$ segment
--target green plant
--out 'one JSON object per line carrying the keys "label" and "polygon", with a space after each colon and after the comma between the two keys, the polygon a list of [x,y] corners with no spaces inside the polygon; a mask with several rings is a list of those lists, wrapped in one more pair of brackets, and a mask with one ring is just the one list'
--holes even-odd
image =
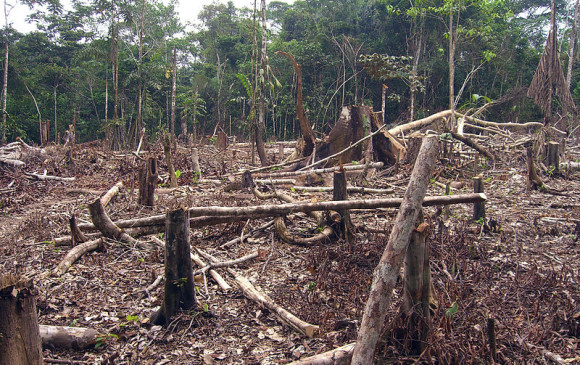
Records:
{"label": "green plant", "polygon": [[485,224],[485,220],[484,217],[481,217],[477,219],[476,222],[476,223],[480,225],[484,225]]}
{"label": "green plant", "polygon": [[311,280],[308,284],[308,291],[312,291],[316,286],[317,285],[316,282],[312,281]]}
{"label": "green plant", "polygon": [[216,136],[212,136],[211,138],[210,136],[209,142],[213,145],[215,145],[217,141],[217,137]]}
{"label": "green plant", "polygon": [[176,178],[179,179],[180,175],[181,177],[181,172],[180,170],[176,170],[175,173]]}
{"label": "green plant", "polygon": [[101,334],[96,337],[95,349],[97,349],[101,347],[109,340],[115,338],[113,339],[118,339],[119,337],[118,335],[108,333],[110,334]]}
{"label": "green plant", "polygon": [[209,307],[207,303],[204,303],[203,306],[204,313],[205,311],[206,313],[209,312]]}
{"label": "green plant", "polygon": [[452,318],[458,310],[458,306],[457,302],[453,302],[451,306],[446,310],[445,315],[448,318]]}
{"label": "green plant", "polygon": [[490,177],[487,178],[483,181],[486,183],[487,183],[491,182],[492,178]]}
{"label": "green plant", "polygon": [[193,174],[193,183],[198,185],[199,181],[201,174],[199,171],[194,171]]}

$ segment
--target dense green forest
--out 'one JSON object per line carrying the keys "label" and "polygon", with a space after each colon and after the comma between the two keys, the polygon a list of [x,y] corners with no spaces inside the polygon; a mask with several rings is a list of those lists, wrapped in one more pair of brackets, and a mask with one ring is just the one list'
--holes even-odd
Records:
{"label": "dense green forest", "polygon": [[[216,3],[204,7],[195,26],[186,28],[176,13],[175,1],[145,0],[74,0],[72,10],[65,10],[58,0],[44,1],[20,0],[34,10],[31,18],[37,25],[37,31],[22,34],[7,26],[2,31],[3,72],[8,68],[5,114],[6,138],[9,142],[17,137],[40,143],[40,122],[49,121],[51,141],[75,123],[78,142],[107,137],[118,147],[133,145],[142,126],[151,135],[174,125],[175,135],[181,135],[183,125],[198,136],[212,134],[217,127],[247,140],[261,99],[265,108],[263,115],[264,139],[295,139],[300,130],[296,115],[297,77],[291,62],[279,50],[293,55],[302,68],[303,99],[307,115],[317,132],[327,133],[334,123],[342,105],[365,104],[381,111],[383,83],[386,87],[386,121],[390,123],[407,122],[449,108],[451,98],[459,110],[472,110],[492,101],[500,101],[483,111],[483,118],[496,121],[536,121],[542,119],[541,111],[525,96],[544,49],[550,22],[550,2],[545,0],[314,0],[293,2],[269,1],[263,13],[259,1],[254,8],[237,8],[231,3]],[[559,58],[575,101],[580,98],[577,67],[567,68],[573,51],[575,2],[557,1]]]}

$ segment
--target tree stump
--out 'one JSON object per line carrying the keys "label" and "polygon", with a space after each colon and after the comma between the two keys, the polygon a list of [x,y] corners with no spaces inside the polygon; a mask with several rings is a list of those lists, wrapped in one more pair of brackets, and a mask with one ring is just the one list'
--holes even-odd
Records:
{"label": "tree stump", "polygon": [[201,174],[201,170],[199,162],[199,153],[197,148],[192,148],[191,155],[192,167],[194,175],[194,179],[201,180],[202,175]]}
{"label": "tree stump", "polygon": [[223,131],[219,130],[217,133],[216,148],[219,150],[225,150],[227,147],[227,136]]}
{"label": "tree stump", "polygon": [[[477,221],[481,219],[485,219],[485,203],[481,202],[477,203],[474,203],[474,207],[473,220]],[[484,193],[483,177],[479,176],[475,176],[472,180],[473,180],[473,187],[474,193]]]}
{"label": "tree stump", "polygon": [[154,206],[154,197],[155,189],[159,179],[158,175],[157,160],[154,156],[147,159],[145,166],[144,165],[139,171],[139,196],[138,203],[141,205]]}
{"label": "tree stump", "polygon": [[166,134],[162,137],[162,141],[166,162],[168,168],[169,180],[169,184],[170,188],[178,188],[177,178],[175,172],[175,170],[172,159],[172,139],[173,135]]}
{"label": "tree stump", "polygon": [[35,297],[37,293],[33,286],[32,280],[29,279],[17,278],[9,274],[0,277],[0,364],[42,364],[43,362],[40,334],[35,303]]}
{"label": "tree stump", "polygon": [[155,313],[151,318],[151,322],[159,325],[163,325],[167,324],[169,320],[180,308],[185,310],[194,308],[196,304],[195,293],[195,288],[192,265],[190,257],[189,222],[189,211],[182,209],[167,213],[166,220],[165,270],[165,287],[164,300],[160,310]]}
{"label": "tree stump", "polygon": [[401,311],[405,341],[405,346],[409,353],[415,355],[421,354],[424,350],[429,329],[430,314],[429,310],[430,280],[429,252],[426,240],[429,225],[423,221],[423,212],[420,213],[416,223],[417,227],[412,231],[410,242],[406,253],[404,271],[404,293]]}
{"label": "tree stump", "polygon": [[552,141],[548,143],[547,148],[547,164],[551,172],[555,174],[559,173],[559,143]]}
{"label": "tree stump", "polygon": [[[344,200],[348,200],[347,188],[347,184],[345,171],[342,168],[341,170],[334,172],[334,179],[333,200],[336,201]],[[353,225],[350,217],[349,210],[339,210],[338,213],[340,214],[341,218],[338,231],[347,241],[352,232]]]}

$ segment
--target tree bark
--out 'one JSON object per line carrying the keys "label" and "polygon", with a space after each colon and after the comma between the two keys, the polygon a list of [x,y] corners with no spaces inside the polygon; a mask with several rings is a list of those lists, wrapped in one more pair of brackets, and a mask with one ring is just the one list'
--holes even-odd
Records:
{"label": "tree bark", "polygon": [[569,90],[571,86],[572,70],[574,61],[575,43],[576,45],[577,31],[578,20],[579,6],[580,0],[577,0],[575,4],[574,16],[571,34],[569,43],[568,64],[567,70],[566,83]]}
{"label": "tree bark", "polygon": [[297,92],[296,115],[299,121],[303,140],[304,142],[304,146],[300,152],[300,156],[310,156],[314,150],[315,140],[314,133],[304,110],[303,104],[302,87],[302,78],[301,65],[297,63],[294,57],[289,53],[281,51],[277,51],[276,54],[280,54],[286,56],[292,63],[297,75]]}
{"label": "tree bark", "polygon": [[8,274],[0,277],[0,364],[27,364],[31,365],[43,363],[41,344],[35,301],[37,293],[31,279],[18,278]]}
{"label": "tree bark", "polygon": [[426,244],[426,239],[428,228],[428,224],[423,222],[422,212],[417,221],[417,226],[412,232],[409,246],[406,252],[404,275],[404,288],[403,301],[401,309],[405,334],[406,349],[409,349],[410,354],[417,355],[421,354],[425,348],[425,340],[428,334],[429,328],[429,307],[421,304],[429,302],[429,290],[424,290],[425,286],[429,288],[430,282],[424,282],[425,275],[424,263],[428,262],[429,254]]}
{"label": "tree bark", "polygon": [[[474,204],[474,209],[473,218],[476,222],[477,221],[481,219],[485,219],[485,206],[483,202],[479,202]],[[474,193],[483,193],[484,191],[483,179],[481,176],[477,176],[472,179],[473,181],[473,189]]]}
{"label": "tree bark", "polygon": [[[2,92],[2,133],[0,141],[0,145],[4,145],[6,142],[6,119],[7,113],[6,109],[7,103],[7,94],[8,72],[8,66],[9,48],[8,41],[6,38],[5,42],[5,52],[3,81]],[[8,26],[7,17],[6,0],[4,2],[4,8],[6,25],[5,32]],[[8,36],[7,31],[4,37]]]}
{"label": "tree bark", "polygon": [[165,285],[164,300],[162,306],[159,311],[152,316],[151,322],[160,325],[165,325],[176,312],[179,308],[187,310],[196,307],[195,292],[195,286],[192,265],[190,257],[189,220],[189,213],[183,209],[178,210],[167,213],[166,224],[165,265]]}
{"label": "tree bark", "polygon": [[168,171],[170,182],[170,188],[178,188],[177,178],[175,172],[175,170],[172,159],[171,140],[169,135],[165,134],[162,139],[163,147],[165,155],[166,163],[168,167]]}
{"label": "tree bark", "polygon": [[[345,170],[334,172],[333,187],[333,201],[348,201],[347,187],[347,183],[345,174]],[[348,241],[350,235],[352,235],[353,226],[350,215],[349,211],[345,209],[346,210],[337,210],[341,217],[339,226],[340,228],[340,234]]]}
{"label": "tree bark", "polygon": [[314,356],[292,362],[286,365],[349,365],[355,345],[355,343],[351,343],[346,345],[342,346],[324,353],[318,354]]}
{"label": "tree bark", "polygon": [[54,270],[53,270],[51,274],[56,277],[63,275],[72,265],[76,261],[85,254],[102,248],[103,246],[103,238],[99,238],[94,240],[85,242],[78,245],[72,248],[66,255]]}
{"label": "tree bark", "polygon": [[[177,63],[177,52],[175,47],[173,50],[173,55],[172,78],[172,83],[171,106],[171,136],[173,140],[175,137],[175,131],[176,109],[176,85]],[[180,132],[183,134],[185,131]]]}
{"label": "tree bark", "polygon": [[63,349],[69,349],[82,350],[94,346],[97,342],[99,334],[96,330],[88,328],[76,327],[51,326],[47,325],[40,325],[39,328],[42,345],[48,347],[53,347]]}
{"label": "tree bark", "polygon": [[376,345],[379,339],[387,310],[391,302],[392,293],[410,238],[415,222],[420,211],[430,177],[434,168],[439,151],[437,139],[434,137],[424,138],[424,140],[412,173],[409,184],[393,226],[387,246],[384,251],[380,261],[374,271],[372,284],[353,355],[352,365],[363,365],[372,364]]}
{"label": "tree bark", "polygon": [[155,193],[155,189],[159,180],[157,165],[157,159],[154,157],[149,157],[146,162],[144,166],[143,165],[139,171],[139,193],[138,204],[148,206],[154,206],[155,202],[154,197]]}

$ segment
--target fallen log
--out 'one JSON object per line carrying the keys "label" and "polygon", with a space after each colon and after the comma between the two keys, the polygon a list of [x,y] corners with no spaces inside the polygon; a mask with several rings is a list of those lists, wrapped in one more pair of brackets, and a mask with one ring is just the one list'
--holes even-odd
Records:
{"label": "fallen log", "polygon": [[434,169],[439,151],[437,138],[429,137],[424,139],[410,178],[409,184],[397,215],[387,244],[379,263],[374,271],[372,284],[357,338],[357,342],[354,349],[351,364],[356,365],[372,364],[376,345],[382,332],[384,322],[387,311],[391,303],[392,294],[410,239],[411,234],[420,211],[430,177]]}
{"label": "fallen log", "polygon": [[[341,167],[337,166],[333,167],[321,169],[317,169],[305,171],[300,170],[298,171],[290,171],[269,173],[267,178],[273,178],[290,176],[294,176],[305,175],[313,173],[327,173],[334,172],[338,171]],[[363,170],[365,167],[364,163],[360,165],[343,165],[343,169],[346,171],[350,171]],[[380,168],[385,165],[381,162],[375,162],[369,164],[369,168]],[[269,180],[263,180],[267,182]],[[257,182],[261,180],[256,180]]]}
{"label": "fallen log", "polygon": [[99,199],[101,199],[101,203],[105,208],[108,204],[112,199],[119,191],[123,186],[123,183],[124,182],[120,181],[112,187]]}
{"label": "fallen log", "polygon": [[39,328],[43,347],[50,347],[80,350],[94,346],[98,341],[101,335],[95,330],[89,328],[75,327],[69,327],[45,325],[40,325]]}
{"label": "fallen log", "polygon": [[[365,199],[342,201],[332,201],[312,203],[306,202],[272,205],[240,207],[221,207],[217,206],[197,207],[189,209],[191,216],[197,217],[206,215],[217,216],[223,215],[234,217],[251,217],[269,215],[271,216],[302,212],[323,211],[331,210],[336,211],[347,209],[365,209],[388,208],[398,208],[401,204],[404,198],[391,198],[389,199]],[[487,201],[486,195],[482,193],[471,193],[469,194],[461,194],[455,195],[426,197],[423,201],[423,206],[447,205],[465,203],[473,203]]]}
{"label": "fallen log", "polygon": [[260,252],[256,252],[249,254],[234,260],[224,261],[217,263],[211,263],[206,265],[199,269],[194,272],[194,276],[202,274],[211,269],[229,267],[237,265],[245,262],[251,260],[260,256]]}
{"label": "fallen log", "polygon": [[460,141],[479,152],[491,160],[495,160],[495,156],[492,155],[487,149],[480,145],[476,142],[466,137],[454,132],[451,132],[451,136],[452,135],[454,139],[456,139]]}
{"label": "fallen log", "polygon": [[46,170],[44,174],[31,173],[25,172],[23,173],[27,176],[29,176],[41,181],[46,181],[50,180],[55,181],[74,181],[77,179],[74,177],[62,177],[56,176],[46,175]]}
{"label": "fallen log", "polygon": [[545,127],[543,123],[536,122],[518,123],[501,123],[485,121],[471,116],[464,115],[458,112],[455,112],[456,116],[463,118],[471,122],[482,126],[491,127],[505,128],[510,129],[517,129],[540,128]]}
{"label": "fallen log", "polygon": [[85,242],[78,245],[74,247],[69,251],[58,265],[52,272],[51,275],[57,277],[63,275],[72,265],[76,261],[85,254],[96,250],[102,248],[104,239],[100,238],[95,240]]}
{"label": "fallen log", "polygon": [[[151,227],[151,231],[144,230],[140,232],[135,232],[134,234],[144,235],[158,233],[160,229],[164,229],[164,224],[163,215],[156,215],[148,217],[116,221],[114,224],[119,228],[125,229],[132,228],[138,228]],[[242,220],[248,219],[247,217],[219,216],[205,216],[190,218],[190,228],[196,228],[213,225],[236,222]],[[79,228],[84,231],[97,230],[94,224],[90,223],[77,224]],[[265,214],[261,215],[253,215],[254,219],[269,217],[271,215]],[[66,241],[66,237],[60,238],[58,239],[61,240]]]}
{"label": "fallen log", "polygon": [[[281,321],[297,331],[311,338],[317,335],[319,330],[319,326],[313,325],[300,319],[276,303],[266,294],[259,291],[250,283],[248,279],[236,273],[233,269],[227,268],[227,270],[233,277],[245,296],[259,304],[261,308],[266,308],[273,312]],[[214,263],[220,262],[216,258],[198,249],[199,254],[207,258]]]}
{"label": "fallen log", "polygon": [[[382,189],[370,188],[355,186],[347,186],[347,191],[350,193],[373,194],[393,194],[395,191],[392,189]],[[323,186],[319,187],[315,186],[295,186],[290,187],[295,191],[300,192],[332,192],[334,189],[334,187],[329,187]]]}
{"label": "fallen log", "polygon": [[89,205],[89,211],[94,225],[104,236],[121,242],[133,244],[145,249],[151,248],[150,246],[142,242],[138,241],[123,231],[111,221],[105,211],[100,198],[99,198]]}
{"label": "fallen log", "polygon": [[401,125],[400,125],[388,130],[389,133],[395,137],[402,133],[415,129],[424,127],[444,118],[448,118],[451,114],[451,110],[446,110],[437,113],[425,118]]}
{"label": "fallen log", "polygon": [[288,365],[348,365],[352,356],[353,351],[356,343],[351,343],[332,350],[303,359],[298,360],[287,364]]}

